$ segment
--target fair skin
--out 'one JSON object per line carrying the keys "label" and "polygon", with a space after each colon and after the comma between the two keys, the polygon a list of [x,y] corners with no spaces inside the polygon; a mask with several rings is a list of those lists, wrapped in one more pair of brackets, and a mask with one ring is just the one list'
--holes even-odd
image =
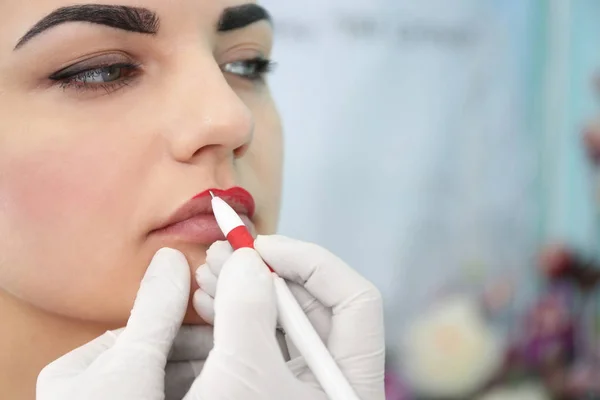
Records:
{"label": "fair skin", "polygon": [[[94,23],[68,22],[51,27],[15,48],[21,37],[40,20],[61,7],[74,5],[65,0],[0,1],[3,22],[0,26],[0,272],[0,388],[10,399],[33,399],[37,374],[46,364],[107,331],[125,325],[141,280],[154,253],[164,246],[183,251],[193,271],[204,262],[207,246],[150,233],[194,195],[208,188],[243,187],[253,195],[257,206],[253,220],[257,233],[270,234],[276,230],[281,190],[282,140],[280,120],[264,79],[252,74],[252,59],[269,57],[272,45],[272,25],[264,19],[220,33],[216,27],[225,10],[254,2],[246,0],[109,0],[82,1],[77,3],[145,8],[161,19],[156,33],[135,33]],[[56,74],[68,67],[84,65],[79,71],[96,70],[67,78]],[[198,324],[203,322],[190,307],[184,323]]]}

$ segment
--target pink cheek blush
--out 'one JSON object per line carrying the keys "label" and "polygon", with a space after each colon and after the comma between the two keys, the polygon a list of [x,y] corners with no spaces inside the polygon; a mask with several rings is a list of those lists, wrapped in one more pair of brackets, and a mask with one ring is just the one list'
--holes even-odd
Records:
{"label": "pink cheek blush", "polygon": [[4,172],[0,178],[0,193],[7,212],[19,215],[21,219],[25,219],[37,224],[65,222],[65,217],[73,218],[80,212],[84,211],[106,196],[110,180],[106,173],[106,159],[97,153],[93,155],[64,151],[44,151],[37,154],[32,154],[22,158],[10,160],[3,163]]}

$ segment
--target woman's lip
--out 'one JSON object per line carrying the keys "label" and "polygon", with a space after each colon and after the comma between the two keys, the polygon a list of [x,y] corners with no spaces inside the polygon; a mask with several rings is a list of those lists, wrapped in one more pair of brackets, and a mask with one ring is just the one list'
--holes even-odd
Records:
{"label": "woman's lip", "polygon": [[[169,225],[153,232],[156,234],[169,237],[169,239],[177,242],[181,241],[184,242],[208,245],[220,240],[226,240],[218,225],[214,216],[212,213],[204,213],[202,214],[197,214],[189,218],[174,224]],[[254,230],[254,225],[248,216],[244,214],[239,214],[242,220],[252,233]]]}
{"label": "woman's lip", "polygon": [[216,196],[220,197],[224,200],[240,214],[246,214],[251,218],[253,217],[255,210],[255,201],[250,193],[241,187],[233,187],[226,190],[218,189],[208,189],[194,196],[191,201],[206,198],[210,201],[211,197],[210,194],[211,192]]}
{"label": "woman's lip", "polygon": [[254,226],[251,219],[255,210],[255,203],[250,193],[238,186],[227,190],[217,189],[209,189],[196,195],[173,213],[160,227],[152,231],[151,234],[167,235],[176,240],[209,245],[216,241],[225,239],[216,222],[212,209],[210,191],[222,198],[238,213],[250,230],[254,232]]}

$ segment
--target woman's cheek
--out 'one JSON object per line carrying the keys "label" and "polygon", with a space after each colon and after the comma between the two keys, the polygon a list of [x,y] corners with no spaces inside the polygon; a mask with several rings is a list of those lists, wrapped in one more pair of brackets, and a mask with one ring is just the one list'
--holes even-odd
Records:
{"label": "woman's cheek", "polygon": [[83,219],[93,218],[98,210],[115,203],[114,188],[110,186],[118,180],[118,165],[111,153],[94,141],[75,143],[71,146],[47,148],[13,158],[9,156],[1,163],[0,168],[4,172],[0,182],[0,194],[4,206],[3,214],[19,226],[12,227],[18,231],[23,226],[34,226],[36,231],[44,227],[56,231],[81,223]]}
{"label": "woman's cheek", "polygon": [[5,267],[0,266],[0,287],[4,286],[17,295],[35,303],[52,300],[53,304],[42,304],[52,308],[60,308],[63,300],[68,303],[69,298],[80,296],[76,292],[87,290],[95,286],[94,279],[103,274],[102,270],[114,264],[114,260],[110,259],[111,240],[118,240],[123,238],[115,238],[111,214],[117,214],[118,197],[113,194],[118,162],[109,162],[111,154],[98,144],[92,143],[77,142],[75,146],[55,146],[21,155],[10,154],[0,160],[0,237],[0,251],[5,261]]}

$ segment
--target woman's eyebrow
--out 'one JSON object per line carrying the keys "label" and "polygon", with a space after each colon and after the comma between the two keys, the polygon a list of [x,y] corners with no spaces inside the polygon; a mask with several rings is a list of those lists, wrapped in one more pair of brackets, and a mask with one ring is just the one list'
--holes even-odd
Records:
{"label": "woman's eyebrow", "polygon": [[[35,37],[56,26],[71,22],[85,22],[102,25],[135,33],[150,34],[156,34],[159,29],[159,16],[154,12],[145,8],[116,5],[86,4],[63,7],[52,12],[35,24],[17,43],[14,50],[19,49]],[[265,20],[271,23],[271,17],[267,10],[256,4],[250,3],[225,9],[220,17],[217,27],[217,32],[227,32],[243,28],[254,23]]]}
{"label": "woman's eyebrow", "polygon": [[48,30],[58,25],[70,22],[85,22],[103,25],[131,32],[146,34],[157,34],[159,27],[159,19],[156,13],[144,8],[114,5],[89,4],[64,7],[57,9],[49,14],[34,25],[17,43],[14,49],[16,50],[20,48],[35,37]]}
{"label": "woman's eyebrow", "polygon": [[271,17],[266,9],[256,4],[249,3],[242,5],[226,8],[221,15],[217,28],[217,32],[227,32],[243,28],[250,25],[263,20],[271,23]]}

